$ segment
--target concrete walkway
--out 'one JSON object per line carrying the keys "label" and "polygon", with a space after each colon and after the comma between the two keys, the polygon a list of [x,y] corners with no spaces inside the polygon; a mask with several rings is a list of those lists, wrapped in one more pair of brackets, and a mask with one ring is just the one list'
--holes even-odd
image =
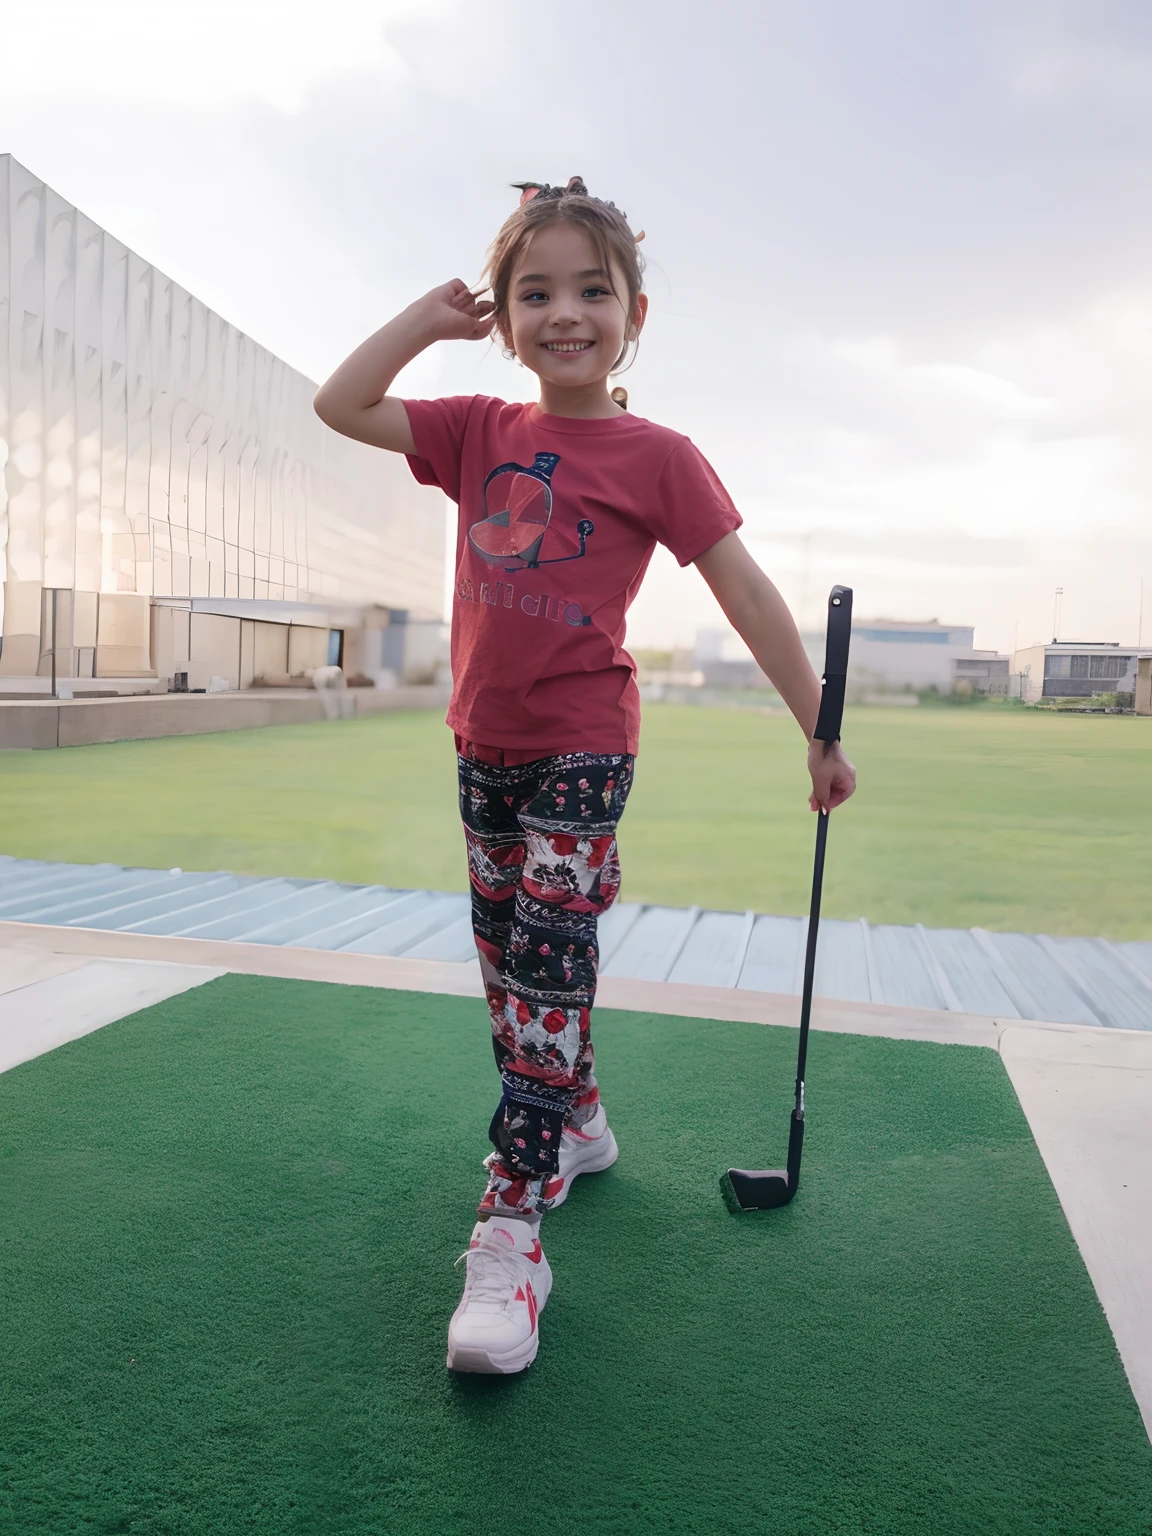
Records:
{"label": "concrete walkway", "polygon": [[[376,955],[476,964],[469,898],[464,893],[401,889],[286,877],[43,862],[0,855],[0,921]],[[826,919],[821,922],[815,980],[816,995],[846,1002],[1129,1029],[1152,1029],[1152,942],[1005,933]],[[807,918],[616,902],[598,922],[599,976],[787,994],[801,991]]]}
{"label": "concrete walkway", "polygon": [[1096,1029],[1040,1029],[1014,1025],[1001,1032],[1000,1052],[1110,1324],[1146,1426],[1152,1438],[1152,1035]]}
{"label": "concrete walkway", "polygon": [[0,1071],[5,1071],[130,1014],[224,974],[221,968],[176,963],[160,960],[119,960],[54,953],[41,947],[23,946],[14,948],[0,947]]}
{"label": "concrete walkway", "polygon": [[[927,1009],[818,999],[813,1010],[813,1028],[902,1039],[918,1039],[999,1049],[1113,1332],[1146,1427],[1152,1438],[1152,1222],[1152,1033],[1057,1023],[1040,1023]],[[0,923],[0,1070],[7,1069],[112,1021],[230,971],[462,995],[482,995],[475,964],[183,938]],[[796,1026],[797,999],[753,990],[604,976],[598,994],[603,1006],[697,1017]]]}

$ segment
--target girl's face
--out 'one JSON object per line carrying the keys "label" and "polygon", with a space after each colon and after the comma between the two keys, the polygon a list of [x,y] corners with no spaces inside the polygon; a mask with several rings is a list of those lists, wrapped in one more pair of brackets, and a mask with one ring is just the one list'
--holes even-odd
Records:
{"label": "girl's face", "polygon": [[521,362],[553,387],[584,389],[604,381],[626,342],[640,334],[647,306],[647,295],[639,295],[633,314],[626,313],[627,283],[617,264],[607,273],[590,235],[574,224],[560,221],[537,232],[521,254],[508,290],[508,323],[512,347]]}

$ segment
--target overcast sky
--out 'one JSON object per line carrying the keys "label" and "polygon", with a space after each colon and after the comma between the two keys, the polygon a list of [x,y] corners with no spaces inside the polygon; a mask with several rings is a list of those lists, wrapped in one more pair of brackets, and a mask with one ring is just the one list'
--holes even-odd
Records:
{"label": "overcast sky", "polygon": [[[515,201],[509,181],[582,176],[645,229],[652,311],[628,385],[634,411],[688,433],[714,463],[745,514],[747,541],[806,623],[817,620],[833,580],[854,585],[859,613],[976,624],[978,645],[1006,649],[1051,635],[1054,586],[1064,587],[1062,637],[1135,641],[1144,578],[1143,642],[1152,643],[1152,12],[1146,0],[779,0],[619,0],[607,7],[513,0],[358,0],[70,5],[43,0],[7,12],[0,147],[238,326],[318,381],[362,338],[433,283],[478,275],[486,245]],[[720,617],[698,576],[657,559],[629,626],[635,645],[683,642]],[[481,392],[528,399],[531,377],[485,344],[450,343],[425,356],[400,381],[409,394]]]}

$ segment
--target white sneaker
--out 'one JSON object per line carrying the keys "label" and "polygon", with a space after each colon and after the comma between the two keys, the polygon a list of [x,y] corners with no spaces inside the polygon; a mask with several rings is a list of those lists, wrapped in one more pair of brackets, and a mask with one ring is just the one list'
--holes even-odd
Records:
{"label": "white sneaker", "polygon": [[467,1276],[463,1296],[449,1324],[447,1368],[461,1372],[512,1374],[525,1368],[535,1359],[538,1348],[537,1316],[547,1302],[553,1276],[531,1222],[495,1217],[476,1222],[468,1251],[456,1262],[467,1261]]}
{"label": "white sneaker", "polygon": [[564,1203],[576,1175],[601,1171],[615,1163],[618,1157],[618,1148],[614,1135],[608,1126],[604,1109],[601,1103],[591,1120],[578,1130],[564,1129],[558,1159],[559,1175],[546,1181],[542,1194],[549,1203],[547,1209],[555,1209]]}

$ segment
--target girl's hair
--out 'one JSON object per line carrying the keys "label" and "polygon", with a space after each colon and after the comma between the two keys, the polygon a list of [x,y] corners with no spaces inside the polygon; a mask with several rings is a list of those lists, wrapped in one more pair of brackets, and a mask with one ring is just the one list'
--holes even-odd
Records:
{"label": "girl's hair", "polygon": [[[517,262],[534,234],[541,229],[559,223],[572,223],[584,231],[593,242],[613,292],[613,261],[624,274],[628,296],[616,295],[630,317],[643,286],[644,259],[638,247],[645,234],[633,235],[625,215],[612,203],[590,196],[581,177],[572,177],[564,188],[535,183],[514,184],[521,192],[521,203],[505,222],[489,249],[483,275],[492,292],[494,329],[508,343],[508,298],[510,284]],[[609,371],[620,372],[631,345],[627,341]]]}

